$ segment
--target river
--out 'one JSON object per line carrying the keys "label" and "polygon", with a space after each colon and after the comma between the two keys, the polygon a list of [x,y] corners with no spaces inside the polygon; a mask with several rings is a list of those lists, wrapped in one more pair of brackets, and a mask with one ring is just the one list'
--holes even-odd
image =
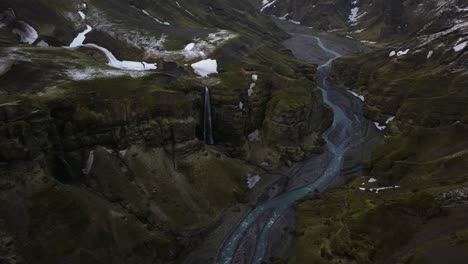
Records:
{"label": "river", "polygon": [[[295,169],[294,175],[295,179],[291,179],[288,190],[277,196],[260,203],[248,213],[229,235],[218,254],[217,263],[223,264],[238,263],[247,263],[260,264],[266,255],[271,256],[271,247],[272,231],[275,225],[296,202],[317,192],[322,192],[333,183],[342,172],[342,166],[347,153],[350,150],[362,145],[370,131],[375,132],[367,121],[363,119],[362,111],[357,114],[355,110],[350,109],[352,104],[357,104],[357,108],[362,108],[362,102],[351,96],[336,96],[337,90],[329,83],[328,78],[333,60],[343,55],[325,43],[321,37],[302,33],[290,32],[291,37],[302,39],[301,44],[318,46],[327,59],[320,62],[317,71],[317,83],[322,93],[324,102],[329,106],[333,113],[333,123],[322,135],[327,144],[325,154],[320,157],[313,157],[293,167],[290,171],[290,176]],[[300,59],[307,61],[307,54],[297,54],[298,49],[292,48],[294,55]],[[317,160],[326,164],[321,168],[316,168]],[[315,169],[315,176],[306,174]],[[346,97],[351,103],[344,103]]]}

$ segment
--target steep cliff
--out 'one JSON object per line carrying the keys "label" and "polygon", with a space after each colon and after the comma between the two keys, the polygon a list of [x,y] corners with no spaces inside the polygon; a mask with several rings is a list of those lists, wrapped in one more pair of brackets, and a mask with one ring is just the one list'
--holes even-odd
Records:
{"label": "steep cliff", "polygon": [[[312,151],[320,151],[320,144],[317,139],[328,123],[329,115],[315,86],[314,76],[315,68],[298,61],[277,43],[288,36],[252,7],[248,1],[139,1],[111,0],[103,1],[9,0],[0,2],[0,202],[0,228],[2,261],[9,263],[167,263],[184,260],[185,255],[219,220],[227,208],[235,204],[248,202],[247,175],[263,173],[256,167],[261,164],[278,167],[300,159]],[[203,95],[206,85],[211,91],[215,146],[208,146],[203,141]],[[192,64],[206,59],[217,60],[217,74],[202,78],[193,71]]]}

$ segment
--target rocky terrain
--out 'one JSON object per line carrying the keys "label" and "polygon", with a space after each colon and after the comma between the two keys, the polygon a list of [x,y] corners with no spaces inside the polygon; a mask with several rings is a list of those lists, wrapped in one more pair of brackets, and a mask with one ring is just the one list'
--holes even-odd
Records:
{"label": "rocky terrain", "polygon": [[[288,263],[440,263],[446,261],[453,263],[462,263],[466,262],[467,226],[461,222],[466,221],[467,201],[463,191],[466,186],[468,160],[466,135],[468,131],[467,114],[467,25],[468,11],[466,1],[352,1],[345,5],[350,12],[337,21],[345,21],[344,25],[322,28],[348,38],[358,40],[369,47],[363,53],[338,59],[334,62],[331,77],[334,83],[363,100],[365,116],[374,122],[376,127],[385,133],[385,143],[376,150],[363,175],[315,200],[306,201],[297,206],[297,242]],[[299,23],[316,28],[324,18],[316,16],[317,20],[312,22],[303,17],[311,8],[303,8],[293,13],[295,2],[288,5],[282,0],[263,11],[282,19],[285,15]],[[342,1],[305,1],[307,7],[323,2],[335,6],[333,13],[343,9]]]}
{"label": "rocky terrain", "polygon": [[[260,165],[280,168],[322,148],[319,136],[331,120],[314,83],[315,67],[296,60],[278,41],[288,36],[252,7],[248,1],[129,1],[123,0],[93,1],[17,0],[0,2],[0,163],[0,203],[1,263],[167,263],[183,261],[189,251],[221,218],[229,206],[249,203],[248,176],[260,174],[265,182],[270,177],[256,166]],[[215,145],[207,145],[203,140],[203,97],[206,85],[212,96],[213,130]],[[201,78],[193,70],[190,64],[210,58],[217,61],[217,74]]]}
{"label": "rocky terrain", "polygon": [[[285,31],[308,35],[322,35],[329,45],[345,54],[358,53],[334,61],[330,79],[356,119],[364,115],[375,127],[361,127],[369,137],[383,132],[386,140],[373,151],[376,142],[356,142],[346,154],[339,179],[331,190],[302,200],[278,224],[272,244],[266,263],[465,263],[468,243],[467,173],[468,169],[468,111],[467,76],[468,6],[465,0],[296,0],[177,0],[1,0],[0,9],[0,263],[206,263],[214,260],[220,245],[239,220],[257,203],[304,184],[325,167],[326,159],[318,159],[313,168],[295,178],[288,174],[314,155],[326,156],[322,134],[332,123],[332,112],[325,105],[316,80],[316,64],[327,56],[298,36],[290,38]],[[204,142],[205,86],[210,93],[214,144]],[[194,66],[217,62],[214,70]],[[352,97],[360,99],[360,104],[353,103]]]}
{"label": "rocky terrain", "polygon": [[347,19],[350,13],[351,5],[351,1],[347,0],[277,0],[255,0],[257,5],[263,13],[270,14],[275,16],[283,20],[288,20],[294,24],[302,24],[319,30],[328,31],[342,30],[348,27]]}

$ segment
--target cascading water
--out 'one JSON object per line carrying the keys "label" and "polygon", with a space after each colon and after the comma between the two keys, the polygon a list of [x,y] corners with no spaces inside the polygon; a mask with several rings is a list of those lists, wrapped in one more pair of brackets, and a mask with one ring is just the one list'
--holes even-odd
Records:
{"label": "cascading water", "polygon": [[212,128],[212,123],[211,102],[210,93],[209,88],[205,87],[204,94],[204,133],[204,141],[208,144],[212,145],[214,142],[212,131],[213,127]]}
{"label": "cascading water", "polygon": [[217,263],[224,264],[230,264],[233,260],[240,243],[243,237],[252,225],[255,222],[261,217],[268,216],[262,229],[258,235],[255,254],[251,263],[257,264],[261,263],[267,249],[271,229],[284,212],[287,209],[300,199],[317,190],[322,191],[332,182],[339,173],[341,166],[344,154],[349,144],[349,138],[352,128],[352,123],[343,110],[337,105],[332,102],[328,93],[329,85],[327,79],[331,66],[332,61],[341,56],[340,54],[327,48],[323,43],[320,38],[314,37],[321,49],[333,57],[318,67],[319,84],[324,98],[324,102],[333,110],[334,118],[333,125],[322,135],[327,144],[327,150],[332,156],[325,170],[319,178],[313,182],[305,186],[285,193],[262,203],[252,210],[247,215],[232,232],[229,237],[224,243],[218,255]]}

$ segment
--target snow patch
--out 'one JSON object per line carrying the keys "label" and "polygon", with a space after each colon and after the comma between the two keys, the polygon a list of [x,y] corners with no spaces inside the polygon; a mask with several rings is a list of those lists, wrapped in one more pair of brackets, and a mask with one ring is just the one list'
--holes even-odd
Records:
{"label": "snow patch", "polygon": [[395,119],[395,118],[396,117],[392,116],[390,117],[385,121],[385,125],[380,125],[380,123],[378,122],[374,122],[375,125],[377,129],[381,130],[385,130],[387,128],[386,124],[387,125]]}
{"label": "snow patch", "polygon": [[433,53],[432,49],[431,51],[429,51],[427,55],[427,59],[431,58],[433,54]]}
{"label": "snow patch", "polygon": [[258,129],[256,130],[250,134],[248,136],[248,140],[251,142],[256,142],[261,143],[262,141],[260,134],[260,132]]}
{"label": "snow patch", "polygon": [[370,178],[368,181],[368,183],[373,183],[377,181],[378,180],[374,178]]}
{"label": "snow patch", "polygon": [[401,187],[396,185],[394,186],[384,187],[374,188],[370,188],[369,191],[374,192],[374,190],[377,195],[380,192],[378,191],[385,190],[399,188]]}
{"label": "snow patch", "polygon": [[68,46],[72,48],[81,46],[86,38],[86,35],[90,32],[92,31],[92,27],[88,25],[86,25],[86,29],[83,32],[79,33],[71,43],[71,44]]}
{"label": "snow patch", "polygon": [[22,101],[11,101],[13,102],[9,102],[0,104],[0,106],[16,106]]}
{"label": "snow patch", "polygon": [[409,53],[410,49],[405,49],[407,50],[401,50],[397,52],[396,51],[392,51],[389,53],[389,57],[394,57],[395,55],[399,57],[405,55]]}
{"label": "snow patch", "polygon": [[102,47],[95,44],[89,43],[90,44],[86,44],[82,45],[82,46],[94,48],[99,50],[104,53],[104,54],[108,60],[108,64],[109,66],[125,70],[129,70],[142,71],[153,70],[157,69],[157,65],[155,64],[143,62],[129,61],[121,61],[116,58],[110,51],[105,48]]}
{"label": "snow patch", "polygon": [[260,10],[260,12],[263,12],[264,10],[277,2],[277,0],[262,0],[262,6]]}
{"label": "snow patch", "polygon": [[[397,186],[382,187],[376,188],[370,188],[368,189],[370,192],[374,192],[374,190],[377,195],[380,192],[378,191],[385,190],[399,188],[401,187],[399,186],[395,185]],[[362,191],[366,191],[367,190],[366,188],[362,187],[358,187],[358,189]]]}
{"label": "snow patch", "polygon": [[405,49],[407,50],[398,51],[397,54],[398,57],[408,54],[408,52],[411,50],[409,49]]}
{"label": "snow patch", "polygon": [[239,103],[239,107],[242,111],[244,109],[244,105],[242,101],[240,102]]}
{"label": "snow patch", "polygon": [[377,129],[381,130],[381,131],[386,129],[386,126],[384,125],[380,125],[380,123],[378,122],[374,122],[374,126],[375,125]]}
{"label": "snow patch", "polygon": [[468,27],[468,21],[456,21],[456,22],[452,27],[447,29],[430,35],[426,35],[418,37],[419,40],[424,41],[416,48],[420,48],[428,44],[433,41],[452,33],[453,32],[457,31],[459,29],[463,29],[467,27]]}
{"label": "snow patch", "polygon": [[218,73],[217,70],[217,61],[212,59],[207,59],[198,62],[191,65],[192,68],[196,74],[203,77],[207,77],[208,75]]}
{"label": "snow patch", "polygon": [[288,15],[290,14],[288,13],[287,13],[283,16],[278,18],[281,20],[286,20]]}
{"label": "snow patch", "polygon": [[46,42],[43,40],[42,40],[36,44],[38,47],[49,47],[50,45]]}
{"label": "snow patch", "polygon": [[327,31],[329,33],[331,33],[345,30],[343,29],[332,29]]}
{"label": "snow patch", "polygon": [[219,30],[219,31],[214,33],[210,33],[208,36],[208,42],[211,44],[220,44],[226,42],[226,41],[231,39],[237,37],[237,35],[232,33],[227,30]]}
{"label": "snow patch", "polygon": [[349,90],[346,90],[354,96],[358,98],[362,101],[365,102],[365,97],[361,95],[360,95],[357,93],[353,91]]}
{"label": "snow patch", "polygon": [[162,50],[162,45],[165,41],[165,36],[161,38],[161,47],[156,49],[150,49],[146,51],[147,56],[160,58],[171,59],[178,58],[186,60],[192,60],[198,58],[206,59],[208,55],[214,51],[218,45],[222,44],[238,36],[226,30],[220,30],[213,33],[208,34],[206,40],[195,39],[181,50],[169,51]]}
{"label": "snow patch", "polygon": [[189,43],[189,44],[185,46],[184,51],[188,51],[186,52],[193,51],[191,50],[195,47],[195,43]]}
{"label": "snow patch", "polygon": [[195,15],[188,10],[186,9],[184,9],[184,11],[193,17],[197,17]]}
{"label": "snow patch", "polygon": [[351,14],[349,16],[349,22],[352,23],[356,23],[358,19],[357,19],[358,17],[359,7],[353,7],[351,10]]}
{"label": "snow patch", "polygon": [[[356,20],[360,20],[360,18],[361,18],[367,14],[367,12],[365,12],[361,13],[361,14],[357,16]],[[357,22],[353,24],[354,25],[358,24],[357,23]]]}
{"label": "snow patch", "polygon": [[356,25],[360,17],[362,17],[366,12],[358,16],[359,13],[358,0],[356,0],[351,3],[351,5],[352,7],[350,11],[350,15],[348,17],[348,21],[352,26]]}
{"label": "snow patch", "polygon": [[388,124],[394,120],[395,118],[396,117],[392,116],[388,118],[385,123]]}
{"label": "snow patch", "polygon": [[84,20],[86,19],[86,15],[81,11],[78,11],[78,13],[83,21]]}
{"label": "snow patch", "polygon": [[297,25],[301,25],[301,22],[293,20],[294,19],[292,19],[287,20],[292,23]]}
{"label": "snow patch", "polygon": [[110,51],[105,48],[92,43],[84,44],[83,43],[86,38],[86,34],[92,31],[92,27],[87,24],[85,31],[79,33],[77,37],[73,40],[69,47],[74,48],[82,46],[88,47],[92,48],[97,49],[104,53],[108,61],[109,66],[125,70],[133,70],[140,71],[153,70],[157,69],[157,66],[158,65],[144,62],[126,61],[121,61],[116,58]]}
{"label": "snow patch", "polygon": [[250,97],[252,96],[254,91],[253,88],[255,88],[256,84],[255,83],[251,83],[247,92],[248,92],[248,96]]}
{"label": "snow patch", "polygon": [[20,36],[21,42],[25,43],[32,44],[37,40],[38,36],[38,34],[36,30],[31,26],[25,22],[23,21],[17,21],[20,26],[20,28],[13,28],[12,32]]}
{"label": "snow patch", "polygon": [[160,24],[169,26],[170,24],[169,22],[165,22],[160,20],[153,16],[147,11],[143,9],[140,10],[147,16],[151,18],[156,21],[156,22]]}
{"label": "snow patch", "polygon": [[112,70],[106,70],[98,68],[90,67],[89,68],[68,70],[65,72],[68,77],[69,78],[76,81],[85,80],[89,80],[99,78],[109,78],[121,76],[129,76],[133,78],[141,77],[145,75],[145,73],[141,71],[134,71]]}
{"label": "snow patch", "polygon": [[248,174],[247,177],[247,184],[249,189],[255,188],[254,187],[261,179],[262,178],[258,175],[252,175]]}
{"label": "snow patch", "polygon": [[253,83],[250,84],[248,91],[248,95],[249,97],[252,96],[254,91],[253,88],[255,88],[256,84],[256,82],[258,79],[258,75],[254,75],[256,74],[252,75],[252,79]]}
{"label": "snow patch", "polygon": [[124,149],[126,150],[122,150],[118,152],[119,156],[122,158],[124,158],[127,154],[128,153],[128,149]]}
{"label": "snow patch", "polygon": [[466,46],[468,42],[466,41],[464,42],[463,42],[459,44],[454,46],[453,49],[456,52],[458,52],[464,49]]}

